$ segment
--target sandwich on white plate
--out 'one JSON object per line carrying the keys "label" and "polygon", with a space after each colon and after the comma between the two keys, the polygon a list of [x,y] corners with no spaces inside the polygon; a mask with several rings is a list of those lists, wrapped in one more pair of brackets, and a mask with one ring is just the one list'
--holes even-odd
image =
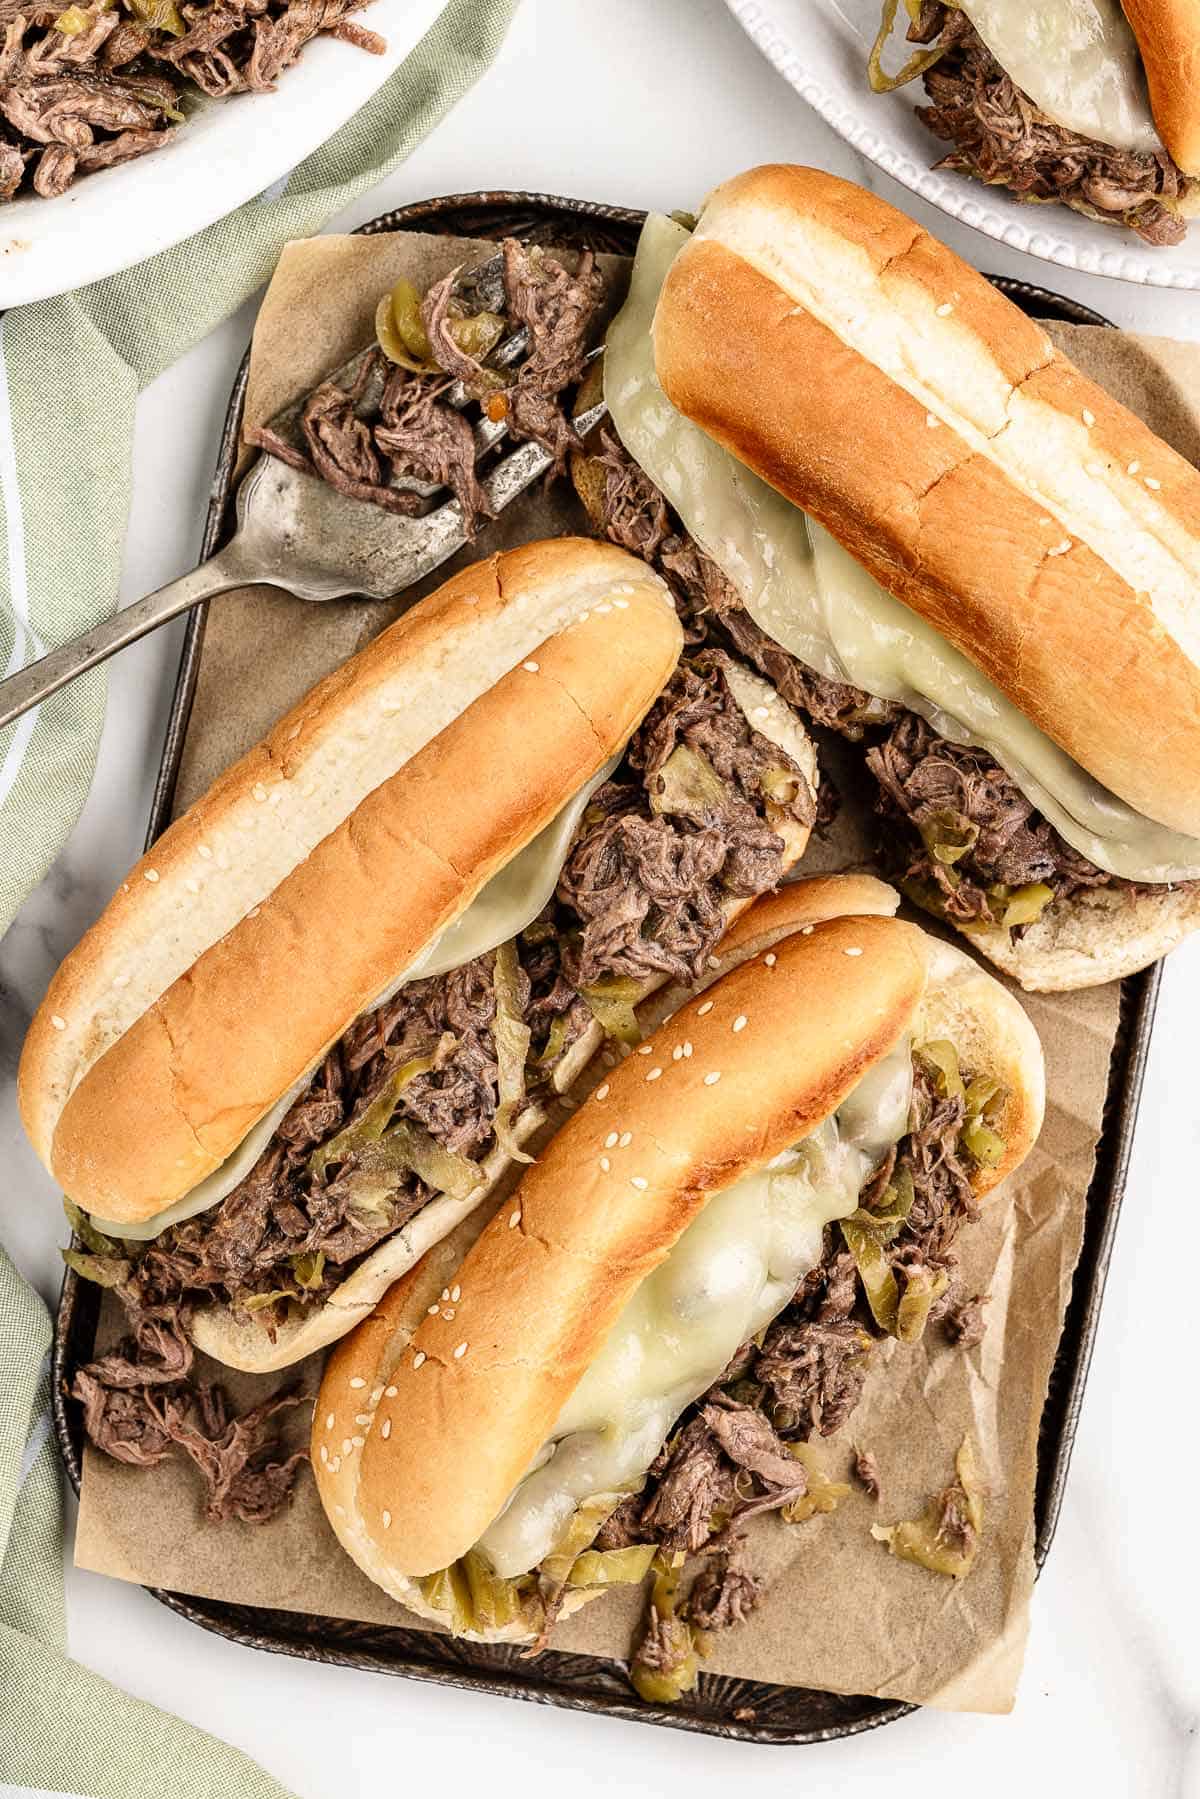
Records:
{"label": "sandwich on white plate", "polygon": [[[1017,1000],[962,951],[892,916],[899,896],[871,876],[794,883],[759,901],[726,933],[702,991],[648,1002],[665,1016],[640,1047],[602,1077],[485,1224],[478,1213],[419,1262],[329,1358],[314,1411],[311,1458],[324,1508],[343,1547],[374,1582],[415,1611],[472,1640],[547,1643],[557,1618],[657,1568],[648,1632],[634,1660],[634,1682],[646,1698],[670,1700],[692,1685],[705,1634],[746,1614],[758,1593],[740,1538],[747,1519],[774,1510],[797,1522],[837,1497],[809,1446],[851,1415],[879,1343],[911,1344],[952,1300],[953,1239],[1035,1142],[1045,1101],[1039,1040]],[[968,1506],[933,1539],[897,1549],[951,1574],[966,1574],[978,1549],[976,1471],[963,1463]],[[682,1606],[676,1591],[687,1556],[707,1563]]]}
{"label": "sandwich on white plate", "polygon": [[898,0],[884,0],[880,27],[867,67],[876,92],[889,92],[921,77],[928,104],[916,109],[921,122],[951,147],[937,167],[957,170],[1037,204],[1055,200],[1096,221],[1128,227],[1150,246],[1176,245],[1186,237],[1188,219],[1200,209],[1200,3],[1196,0],[1004,0],[904,0],[907,42],[919,46],[893,75],[882,62],[898,13]]}
{"label": "sandwich on white plate", "polygon": [[22,1117],[37,1151],[65,1193],[84,1246],[67,1260],[122,1301],[132,1336],[76,1376],[92,1441],[129,1463],[159,1460],[171,1444],[222,1435],[188,1386],[195,1349],[251,1373],[285,1368],[349,1330],[410,1265],[481,1203],[603,1041],[631,1035],[634,1003],[665,981],[697,978],[724,927],[759,893],[776,886],[804,850],[815,811],[816,757],[801,724],[761,677],[721,653],[680,656],[684,637],[666,587],[638,561],[605,544],[567,538],[511,551],[463,570],[320,684],[194,804],[146,854],[53,979],[28,1033],[18,1078]]}
{"label": "sandwich on white plate", "polygon": [[735,177],[709,196],[694,226],[651,214],[641,238],[628,299],[608,331],[602,379],[613,422],[575,459],[575,481],[598,528],[665,576],[691,623],[753,662],[809,718],[855,744],[879,794],[885,867],[911,898],[963,930],[983,953],[1030,990],[1070,989],[1119,977],[1154,961],[1200,921],[1200,473],[1054,348],[1044,330],[948,249],[880,198],[820,170],[772,165]]}

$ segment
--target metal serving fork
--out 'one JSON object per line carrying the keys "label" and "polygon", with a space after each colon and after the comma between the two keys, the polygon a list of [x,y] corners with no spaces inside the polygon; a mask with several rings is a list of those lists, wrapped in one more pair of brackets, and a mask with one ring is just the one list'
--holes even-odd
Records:
{"label": "metal serving fork", "polygon": [[[199,567],[152,593],[0,683],[0,729],[119,650],[195,606],[226,591],[257,584],[275,585],[302,599],[318,602],[355,595],[376,599],[392,598],[442,564],[469,539],[459,501],[448,501],[418,517],[404,517],[338,493],[319,478],[263,452],[242,480],[237,497],[237,530],[228,543]],[[552,458],[539,444],[527,440],[498,462],[480,482],[494,512],[502,511],[548,469]],[[507,435],[507,423],[483,417],[474,427],[476,464]],[[505,338],[489,360],[491,367],[511,366],[529,346],[523,327]],[[300,401],[271,420],[272,431],[299,443]],[[349,390],[371,349],[360,352],[328,378]],[[469,273],[477,289],[499,279],[501,259],[497,256]],[[605,415],[602,401],[574,417],[575,428],[582,437]],[[410,479],[395,479],[392,484],[430,499],[438,490]],[[444,397],[460,409],[472,398],[461,384],[454,384]]]}

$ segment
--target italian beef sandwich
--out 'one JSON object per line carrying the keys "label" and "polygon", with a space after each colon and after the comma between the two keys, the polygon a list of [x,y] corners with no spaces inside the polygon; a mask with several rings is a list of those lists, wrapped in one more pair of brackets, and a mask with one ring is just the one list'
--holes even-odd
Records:
{"label": "italian beef sandwich", "polygon": [[485,1225],[479,1214],[411,1270],[330,1357],[315,1408],[311,1460],[331,1527],[360,1568],[403,1604],[473,1640],[545,1642],[556,1617],[658,1566],[651,1630],[634,1669],[646,1697],[673,1697],[696,1673],[687,1620],[672,1613],[673,1580],[687,1554],[708,1558],[707,1581],[692,1588],[704,1628],[739,1613],[712,1590],[731,1580],[749,1605],[754,1580],[740,1564],[739,1525],[764,1510],[796,1517],[818,1474],[806,1457],[808,1438],[836,1430],[854,1408],[877,1342],[916,1340],[950,1287],[953,1236],[1025,1156],[1041,1127],[1045,1080],[1038,1038],[1016,999],[959,950],[892,916],[896,893],[869,876],[796,883],[756,903],[727,934],[701,993],[669,997],[675,1008],[636,1051],[604,1075]]}
{"label": "italian beef sandwich", "polygon": [[752,661],[805,716],[847,740],[877,792],[885,869],[915,902],[947,920],[1029,990],[1071,989],[1121,977],[1160,956],[1200,923],[1200,472],[1056,349],[1041,326],[912,220],[873,194],[819,170],[772,165],[732,178],[707,198],[694,228],[653,214],[643,229],[627,303],[607,331],[603,381],[612,421],[575,460],[575,480],[599,529],[643,558],[672,585],[690,629]]}

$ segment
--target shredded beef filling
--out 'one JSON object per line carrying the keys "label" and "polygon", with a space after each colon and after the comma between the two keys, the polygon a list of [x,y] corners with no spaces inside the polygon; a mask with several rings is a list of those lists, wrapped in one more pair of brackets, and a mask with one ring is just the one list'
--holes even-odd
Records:
{"label": "shredded beef filling", "polygon": [[[595,819],[577,843],[563,871],[557,894],[573,916],[575,930],[567,940],[563,971],[576,988],[587,988],[609,977],[697,979],[724,925],[723,902],[768,891],[782,879],[784,842],[771,827],[763,776],[782,767],[797,777],[795,797],[782,812],[810,823],[816,810],[813,794],[788,757],[749,725],[724,679],[728,658],[708,650],[681,665],[631,743],[627,763],[640,778],[608,782],[595,796],[588,816]],[[667,763],[680,745],[704,759],[720,778],[726,796],[722,805],[686,814],[652,811]]]}
{"label": "shredded beef filling", "polygon": [[[0,65],[0,201],[30,190],[48,198],[61,194],[80,176],[139,156],[170,141],[189,84],[213,97],[270,89],[313,37],[325,33],[345,38],[365,50],[382,54],[385,40],[346,18],[368,0],[188,0],[140,9],[129,0],[118,0],[111,10],[60,0],[47,0],[7,14]],[[153,24],[140,14],[154,13]]]}
{"label": "shredded beef filling", "polygon": [[[1109,885],[1132,887],[1097,867],[1069,845],[1026,798],[1011,777],[983,751],[942,739],[918,715],[903,713],[887,735],[867,751],[866,762],[880,788],[879,811],[897,830],[889,834],[889,861],[903,879],[920,883],[936,897],[937,908],[954,921],[998,922],[992,889],[1039,883],[1049,887],[1055,899],[1068,899],[1082,890]],[[939,857],[929,846],[939,839],[968,847],[951,863]]]}
{"label": "shredded beef filling", "polygon": [[878,1500],[881,1493],[881,1477],[877,1459],[871,1451],[856,1450],[852,1465],[854,1475],[871,1500]]}
{"label": "shredded beef filling", "polygon": [[[400,1167],[390,1171],[383,1196],[375,1178],[365,1199],[362,1169],[374,1171],[371,1142],[356,1147],[318,1171],[313,1154],[356,1123],[407,1066],[429,1060],[433,1066],[409,1079],[396,1097],[393,1118],[413,1124],[454,1155],[479,1163],[493,1147],[499,1073],[492,1031],[496,1011],[491,953],[439,977],[409,982],[389,1001],[357,1021],[327,1056],[308,1089],[292,1106],[250,1174],[217,1207],[165,1230],[138,1254],[120,1296],[134,1313],[150,1307],[157,1318],[206,1297],[228,1303],[238,1315],[254,1314],[270,1327],[279,1302],[312,1306],[343,1281],[361,1259],[425,1205],[432,1190],[414,1171]],[[553,1061],[534,1066],[529,1085],[545,1079],[585,1026],[589,1015],[536,948],[530,956],[543,991],[537,993],[529,968],[521,967],[518,997],[543,1039],[560,1013],[567,1020]]]}
{"label": "shredded beef filling", "polygon": [[952,1286],[931,1309],[930,1320],[939,1323],[947,1340],[956,1346],[965,1350],[976,1347],[983,1341],[987,1326],[985,1310],[991,1296],[983,1293],[965,1297]]}
{"label": "shredded beef filling", "polygon": [[428,290],[420,312],[437,370],[420,374],[392,364],[378,347],[364,360],[350,389],[325,381],[309,397],[301,414],[304,453],[268,425],[249,432],[248,439],[294,466],[314,472],[340,493],[410,517],[437,503],[428,488],[449,488],[461,505],[468,534],[493,513],[479,478],[471,417],[461,404],[453,404],[455,384],[461,383],[469,400],[483,404],[493,422],[506,421],[510,439],[538,441],[553,458],[552,473],[561,473],[567,454],[580,446],[568,410],[568,397],[583,375],[591,326],[603,294],[603,281],[590,251],[582,252],[573,273],[552,256],[508,238],[503,245],[502,293],[485,296],[513,329],[527,332],[527,347],[515,366],[499,368],[464,351],[450,332],[472,278],[453,272]]}
{"label": "shredded beef filling", "polygon": [[602,431],[595,459],[604,474],[601,528],[607,539],[643,558],[672,588],[689,640],[697,644],[710,641],[729,644],[776,687],[783,699],[816,722],[857,741],[869,725],[888,723],[902,713],[899,707],[809,669],[772,640],[747,613],[733,587],[716,563],[702,552],[671,511],[663,495],[610,432]]}
{"label": "shredded beef filling", "polygon": [[[329,1054],[310,1086],[288,1111],[266,1151],[243,1182],[211,1211],[169,1228],[132,1258],[126,1280],[116,1290],[135,1333],[119,1349],[79,1370],[72,1391],[83,1405],[85,1429],[93,1444],[123,1462],[152,1466],[178,1444],[205,1478],[208,1517],[266,1521],[285,1500],[302,1457],[271,1459],[267,1446],[269,1421],[291,1398],[270,1402],[239,1418],[230,1415],[221,1391],[191,1378],[193,1352],[188,1332],[192,1306],[212,1299],[272,1327],[282,1304],[310,1306],[324,1299],[372,1249],[422,1208],[433,1191],[413,1172],[400,1168],[361,1184],[371,1146],[350,1153],[317,1175],[312,1154],[358,1120],[407,1064],[428,1058],[431,1069],[409,1080],[397,1098],[395,1115],[470,1162],[479,1162],[491,1147],[498,1100],[498,1070],[492,1033],[495,1010],[492,955],[436,978],[409,983],[391,1000],[356,1022]],[[530,1027],[544,1039],[556,1017],[565,1019],[556,1056],[536,1073],[545,1079],[591,1017],[537,946],[519,972],[518,996]]]}
{"label": "shredded beef filling", "polygon": [[[651,1467],[642,1490],[623,1501],[598,1534],[597,1548],[616,1548],[651,1542],[668,1555],[703,1555],[710,1560],[695,1583],[684,1613],[698,1629],[711,1630],[736,1621],[757,1594],[757,1582],[741,1583],[737,1531],[748,1518],[792,1504],[808,1492],[805,1470],[787,1445],[833,1434],[856,1407],[882,1336],[873,1318],[853,1259],[835,1226],[827,1233],[824,1255],[761,1339],[742,1346],[714,1386],[690,1407]],[[912,1178],[914,1198],[906,1221],[888,1246],[889,1261],[902,1289],[911,1278],[952,1274],[957,1263],[951,1246],[960,1229],[979,1215],[960,1139],[966,1116],[962,1098],[941,1098],[930,1070],[917,1058],[908,1134],[883,1166],[887,1176],[904,1169]],[[872,1456],[859,1454],[855,1473],[870,1493],[878,1492],[878,1470]],[[863,1189],[862,1205],[882,1197],[883,1179],[874,1179]]]}
{"label": "shredded beef filling", "polygon": [[[178,1442],[215,1483],[234,1461],[258,1475],[259,1437],[246,1438],[213,1399],[187,1387],[193,1355],[187,1333],[191,1307],[212,1300],[273,1329],[283,1308],[318,1305],[379,1244],[428,1203],[435,1189],[404,1163],[381,1169],[377,1137],[353,1136],[367,1112],[395,1100],[386,1128],[399,1127],[476,1167],[493,1151],[500,1096],[496,1049],[494,956],[490,953],[443,975],[412,981],[350,1027],[285,1116],[252,1171],[219,1205],[105,1261],[135,1336],[118,1352],[81,1369],[76,1385],[91,1439],[120,1460],[153,1462]],[[620,774],[595,794],[563,868],[555,899],[519,938],[515,1003],[531,1033],[526,1090],[542,1089],[594,1018],[582,989],[614,977],[695,977],[724,928],[723,901],[772,889],[782,877],[784,845],[771,823],[813,815],[814,797],[790,758],[752,728],[730,694],[724,654],[710,650],[682,664],[630,743]],[[664,768],[679,746],[704,759],[723,787],[724,799],[685,814],[659,811]],[[225,1505],[227,1515],[249,1516],[248,1474]],[[203,1445],[220,1439],[222,1461]],[[776,797],[762,787],[770,773]]]}
{"label": "shredded beef filling", "polygon": [[971,1515],[970,1500],[961,1483],[957,1479],[940,1493],[937,1502],[936,1539],[938,1546],[958,1557],[972,1556],[979,1543],[979,1531]]}
{"label": "shredded beef filling", "polygon": [[939,43],[943,55],[922,77],[930,104],[916,109],[925,126],[954,148],[935,166],[967,173],[988,184],[1004,186],[1026,201],[1060,201],[1093,217],[1130,228],[1151,246],[1179,244],[1186,235],[1186,220],[1167,203],[1179,201],[1188,185],[1187,178],[1166,152],[1121,149],[1080,136],[1049,120],[1012,82],[963,13],[940,4],[927,5],[908,33],[910,41]]}
{"label": "shredded beef filling", "polygon": [[744,1538],[734,1536],[729,1547],[714,1552],[707,1558],[688,1594],[684,1614],[694,1630],[709,1633],[728,1628],[744,1621],[758,1603],[763,1593],[763,1582],[751,1572],[744,1559]]}
{"label": "shredded beef filling", "polygon": [[528,331],[530,347],[513,383],[495,397],[514,437],[539,442],[553,458],[552,473],[562,473],[568,452],[582,447],[563,405],[562,396],[582,379],[589,328],[605,287],[590,252],[582,253],[573,276],[554,258],[527,251],[511,237],[503,245],[505,293],[510,317]]}

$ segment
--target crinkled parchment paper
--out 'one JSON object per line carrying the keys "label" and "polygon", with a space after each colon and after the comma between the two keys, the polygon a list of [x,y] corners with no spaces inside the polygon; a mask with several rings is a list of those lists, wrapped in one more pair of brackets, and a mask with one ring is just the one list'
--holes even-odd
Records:
{"label": "crinkled parchment paper", "polygon": [[[874,1451],[883,1474],[877,1506],[857,1486],[836,1512],[793,1527],[771,1518],[755,1521],[753,1559],[771,1577],[767,1599],[748,1623],[717,1638],[711,1670],[769,1681],[988,1711],[1011,1707],[1022,1659],[1033,1579],[1033,1503],[1038,1425],[1077,1258],[1118,1017],[1118,989],[1108,985],[1085,993],[1026,1001],[1047,1052],[1049,1103],[1043,1136],[1019,1176],[960,1239],[964,1291],[991,1293],[984,1343],[967,1354],[949,1347],[935,1328],[915,1350],[889,1344],[850,1423],[821,1452],[832,1475],[846,1474],[853,1444]],[[342,1555],[305,1473],[289,1512],[267,1528],[205,1525],[191,1468],[175,1462],[141,1473],[88,1453],[75,1559],[90,1569],[188,1594],[378,1623],[415,1623]],[[307,605],[263,588],[213,602],[178,794],[183,807],[319,676],[378,631],[399,607],[359,602]],[[442,237],[397,236],[326,237],[288,247],[263,305],[254,340],[246,418],[264,421],[370,338],[376,298],[403,272],[422,287],[454,265],[492,248]],[[1200,349],[1083,328],[1050,328],[1078,362],[1193,460],[1200,462]],[[951,1477],[955,1450],[967,1430],[974,1434],[989,1488],[983,1549],[972,1575],[958,1583],[895,1560],[870,1536],[870,1524],[910,1517]],[[556,1647],[598,1655],[627,1656],[640,1598],[615,1593],[589,1607],[556,1632]],[[584,526],[565,484],[551,493],[533,492],[479,538],[475,553]],[[864,858],[867,842],[865,795],[852,793],[831,841],[815,847],[805,868],[845,867]],[[269,1380],[228,1377],[235,1398],[249,1401],[299,1375],[311,1392],[319,1378],[319,1360]],[[625,265],[606,259],[618,288]]]}

